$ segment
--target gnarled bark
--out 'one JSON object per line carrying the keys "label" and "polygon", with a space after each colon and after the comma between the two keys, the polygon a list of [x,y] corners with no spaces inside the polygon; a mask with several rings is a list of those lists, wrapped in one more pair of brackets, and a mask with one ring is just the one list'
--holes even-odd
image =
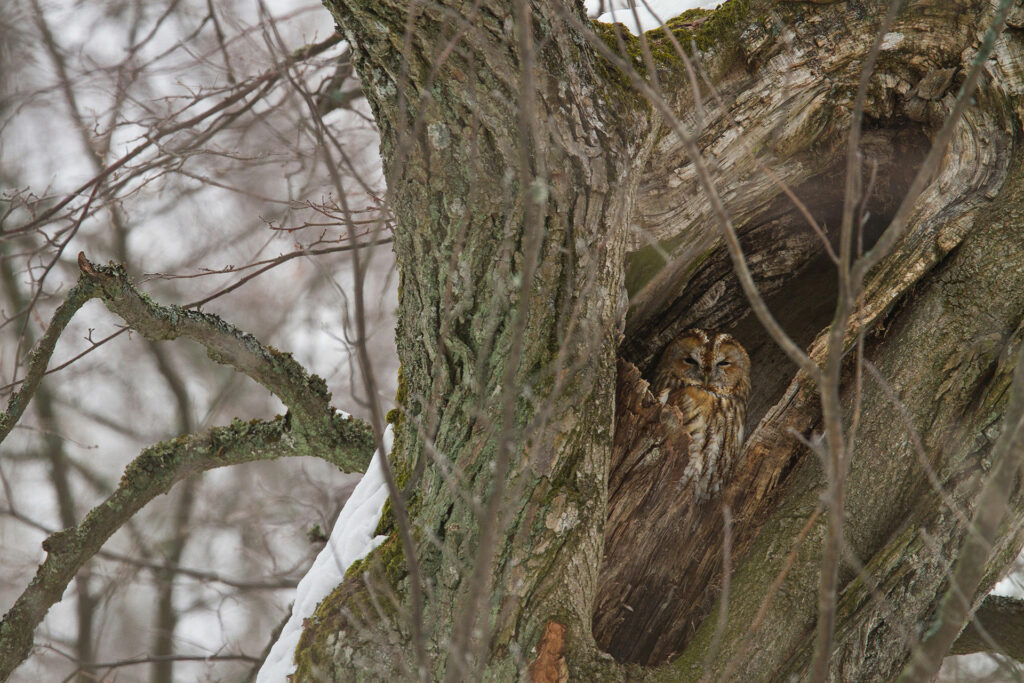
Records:
{"label": "gnarled bark", "polygon": [[[566,627],[565,656],[571,668],[596,655],[590,634],[591,609],[603,538],[607,468],[610,451],[626,230],[641,166],[654,140],[647,117],[623,115],[594,55],[566,24],[554,3],[503,3],[481,6],[448,3],[328,2],[352,46],[353,58],[380,127],[391,205],[397,219],[394,243],[400,270],[398,350],[402,366],[401,408],[391,460],[407,499],[414,548],[399,543],[401,517],[385,518],[380,531],[392,535],[371,558],[384,573],[368,588],[359,576],[323,604],[298,649],[299,677],[346,679],[369,668],[373,677],[411,676],[463,681],[479,666],[501,679],[529,661],[551,621]],[[391,594],[398,610],[373,618],[373,594]],[[424,585],[419,587],[411,563],[424,570]],[[359,619],[349,617],[353,604],[365,606]]]}
{"label": "gnarled bark", "polygon": [[[806,377],[784,372],[788,364],[756,323],[743,319],[749,310],[722,249],[713,249],[714,235],[700,226],[711,211],[699,200],[683,203],[697,182],[690,164],[677,168],[656,150],[653,167],[674,178],[638,207],[678,206],[671,219],[660,215],[660,228],[684,234],[675,261],[638,294],[627,330],[626,355],[648,369],[664,342],[693,324],[729,329],[749,347],[755,369],[751,417],[756,427],[726,499],[736,513],[735,555],[757,567],[735,600],[747,600],[746,612],[733,611],[717,673],[737,674],[731,662],[743,662],[746,677],[781,676],[773,659],[791,651],[778,645],[798,633],[804,655],[793,671],[805,670],[817,606],[815,591],[820,554],[814,551],[828,517],[821,516],[796,565],[781,551],[768,563],[747,556],[803,535],[805,520],[815,511],[823,475],[792,433],[809,435],[821,429],[817,397]],[[843,5],[780,13],[769,21],[792,20],[793,52],[817,56],[793,62],[761,52],[764,66],[751,74],[740,72],[718,85],[726,94],[744,88],[727,112],[717,111],[702,139],[728,178],[750,178],[754,155],[795,187],[819,222],[834,226],[840,200],[833,169],[843,137],[844,108],[819,91],[837,86],[837,75],[853,76],[854,55],[863,53],[878,17]],[[1004,35],[982,99],[990,106],[969,111],[931,185],[916,205],[911,227],[895,251],[869,275],[859,327],[887,324],[912,287],[923,291],[936,265],[974,231],[999,195],[1012,198],[1020,189],[1006,181],[1020,123],[1010,114],[1020,83],[996,77],[1015,68],[1012,55],[1019,50],[1020,34]],[[969,66],[971,55],[963,8],[924,8],[918,2],[892,30],[902,36],[877,70],[867,112],[881,128],[864,136],[865,156],[877,162],[875,207],[882,222],[893,211],[923,155],[921,141],[952,101],[948,83],[930,86],[942,60],[961,59],[960,74]],[[835,290],[821,243],[768,176],[743,183],[731,206],[759,285],[796,339],[808,344],[827,322]],[[930,487],[895,445],[909,443],[893,417],[893,404],[868,391],[864,398],[862,425],[871,419],[886,421],[888,441],[870,443],[881,459],[859,479],[860,445],[854,455],[847,540],[874,539],[867,553],[858,547],[855,560],[866,561]],[[660,608],[700,623],[708,613],[708,596],[718,591],[710,568],[721,566],[722,547],[698,534],[684,561],[684,590]],[[790,584],[804,587],[799,602],[785,602],[756,622],[765,629],[781,623],[793,631],[746,638],[772,580],[787,565]],[[815,108],[836,105],[836,115],[819,119],[805,146],[780,149],[777,138],[798,135],[799,128],[786,125],[769,137],[769,121],[786,122],[811,93]],[[926,365],[935,336],[898,346],[896,337],[872,345],[904,358],[914,369],[908,377],[945,379],[946,369]],[[774,513],[789,522],[781,528],[762,527],[781,501],[793,504],[793,465],[817,472],[799,489],[806,497],[800,507]],[[986,234],[978,244],[1000,268],[1019,263],[1016,251],[999,248],[999,235]],[[711,642],[715,623],[705,622],[700,640],[674,671],[695,671]],[[1012,311],[1001,324],[987,315],[985,338],[998,349],[1010,338],[1003,326],[1021,318]],[[970,292],[983,292],[975,310],[963,309],[964,320],[976,318],[998,279],[987,283],[972,271]],[[962,421],[921,406],[928,429]],[[926,602],[906,620],[922,628],[929,620],[932,602]],[[893,656],[888,674],[895,672],[919,633],[902,637],[903,654]],[[661,647],[682,648],[687,639],[663,630]],[[946,560],[955,556],[960,541],[955,526],[950,526]],[[958,435],[960,446],[991,424],[975,424]],[[826,349],[822,335],[811,344],[812,356],[821,364]],[[731,119],[744,122],[745,139],[727,135]],[[1014,283],[1006,279],[1003,299],[1019,305]],[[807,87],[777,91],[775,85],[787,77]],[[823,36],[823,28],[842,24],[849,29]],[[937,325],[956,330],[957,322],[947,315]],[[948,462],[932,462],[944,482]],[[670,552],[662,559],[665,566],[681,566]],[[741,661],[753,648],[763,661]],[[844,676],[857,676],[858,669],[845,662]],[[986,16],[979,6],[974,19],[984,28]],[[931,585],[930,601],[941,593],[941,586]],[[965,505],[959,521],[969,518],[972,506]],[[926,521],[939,511],[926,506]],[[865,240],[877,237],[869,224]]]}
{"label": "gnarled bark", "polygon": [[[573,679],[641,675],[678,681],[702,676],[764,680],[809,676],[827,515],[818,505],[825,475],[799,439],[821,431],[818,397],[807,376],[794,370],[751,317],[720,243],[711,205],[698,189],[696,170],[673,135],[656,138],[651,115],[553,2],[415,5],[339,0],[330,4],[346,33],[382,132],[382,150],[398,226],[394,243],[402,274],[398,342],[404,377],[393,465],[408,492],[416,557],[402,551],[392,516],[381,525],[392,537],[367,560],[377,580],[352,577],[322,605],[298,649],[300,678],[352,676],[384,661],[385,671],[455,679],[479,668],[486,678],[505,679],[529,670],[561,671],[536,654],[550,651],[550,623],[564,627],[564,646],[557,649]],[[1012,19],[986,66],[981,86],[893,249],[869,274],[846,343],[866,332],[867,354],[900,403],[878,382],[866,380],[858,403],[852,358],[847,360],[846,424],[859,423],[846,486],[845,554],[831,677],[846,680],[886,679],[901,672],[946,589],[946,568],[958,556],[1002,414],[1024,313],[1020,151],[1024,42]],[[797,340],[820,365],[835,291],[826,248],[790,206],[778,180],[795,189],[835,241],[844,146],[860,69],[885,9],[884,2],[801,3],[731,0],[731,25],[703,55],[723,101],[707,98],[700,148],[708,155],[759,285]],[[619,460],[611,460],[614,365],[626,248],[635,250],[630,267],[658,270],[643,246],[653,239],[672,256],[635,296],[620,353],[645,374],[667,341],[694,323],[728,329],[746,345],[755,367],[750,438],[725,500],[735,515],[732,583],[723,626],[708,618],[723,567],[720,521],[713,515],[693,521],[685,561],[638,552],[654,565],[630,570],[624,556],[667,533],[673,503],[662,482],[680,463],[642,457],[676,450],[679,440],[659,408],[646,402],[636,373],[617,402],[632,406]],[[995,8],[987,1],[916,0],[887,34],[870,86],[862,151],[876,163],[865,249],[896,210],[981,43]],[[662,577],[674,585],[664,612],[675,615],[661,634],[609,637],[599,597],[596,639],[614,654],[647,662],[679,652],[666,666],[645,672],[615,666],[593,646],[590,620],[595,596],[616,596],[626,577]],[[1006,525],[982,588],[989,587],[1022,544],[1017,527]],[[424,569],[422,623],[414,623],[416,592],[406,569],[411,560]],[[665,83],[684,88],[683,63],[657,53]],[[685,120],[696,120],[691,98],[670,93]],[[605,554],[613,587],[597,585],[603,537]],[[606,532],[606,473],[611,462],[613,499]],[[922,434],[923,454],[916,451],[907,428]],[[624,40],[639,64],[642,45]],[[1015,490],[1009,511],[1019,514],[1020,494]],[[647,232],[627,231],[631,215]],[[623,541],[648,532],[637,547]],[[481,584],[491,598],[477,603]]]}

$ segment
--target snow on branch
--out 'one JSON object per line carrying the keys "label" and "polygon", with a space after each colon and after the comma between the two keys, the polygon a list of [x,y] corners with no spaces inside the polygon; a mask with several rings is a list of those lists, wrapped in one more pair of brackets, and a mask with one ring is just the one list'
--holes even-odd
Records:
{"label": "snow on branch", "polygon": [[[363,558],[384,541],[386,536],[374,536],[388,492],[381,463],[382,454],[378,451],[374,455],[369,467],[344,506],[335,524],[328,542],[296,589],[296,596],[291,615],[271,649],[256,679],[257,683],[283,683],[295,670],[294,653],[300,639],[304,620],[312,616],[318,604],[343,581],[346,572],[353,563]],[[384,447],[389,453],[393,442],[393,427],[388,426],[384,434]]]}
{"label": "snow on branch", "polygon": [[[320,442],[314,447],[302,440],[292,438],[289,418],[280,416],[270,421],[234,422],[229,425],[159,443],[144,450],[127,468],[115,492],[89,513],[79,525],[53,534],[44,541],[43,548],[48,554],[33,580],[0,622],[0,680],[4,680],[30,653],[36,628],[53,604],[60,600],[69,583],[83,565],[96,554],[105,542],[146,504],[159,494],[166,493],[174,484],[200,472],[219,467],[296,455],[318,456],[336,464],[349,461],[366,446],[347,441],[340,430],[334,443]],[[339,416],[341,420],[356,422],[352,419]]]}

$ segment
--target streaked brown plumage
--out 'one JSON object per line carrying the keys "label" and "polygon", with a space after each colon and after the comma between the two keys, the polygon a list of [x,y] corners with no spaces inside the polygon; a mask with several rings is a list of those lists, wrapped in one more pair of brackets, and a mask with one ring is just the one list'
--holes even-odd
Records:
{"label": "streaked brown plumage", "polygon": [[675,406],[682,412],[685,426],[690,435],[689,462],[685,474],[686,483],[692,487],[695,501],[702,502],[719,494],[737,459],[743,442],[747,403],[750,389],[750,360],[742,346],[729,334],[690,328],[669,344],[663,352],[655,375],[654,392],[661,400]]}

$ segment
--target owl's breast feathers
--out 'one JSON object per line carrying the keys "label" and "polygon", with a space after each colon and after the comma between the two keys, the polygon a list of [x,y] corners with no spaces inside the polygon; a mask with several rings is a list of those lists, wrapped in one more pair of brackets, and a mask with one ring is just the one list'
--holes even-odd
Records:
{"label": "owl's breast feathers", "polygon": [[685,476],[692,485],[696,502],[702,502],[719,493],[737,461],[742,444],[746,407],[745,397],[722,395],[699,386],[680,385],[668,390],[667,403],[676,406],[682,414],[682,424],[690,436],[689,455],[690,460],[685,470]]}
{"label": "owl's breast feathers", "polygon": [[685,331],[663,349],[655,376],[655,392],[659,399],[678,408],[682,415],[682,424],[690,436],[688,458],[680,485],[681,489],[690,488],[697,503],[707,501],[721,491],[739,457],[743,439],[747,400],[750,392],[749,356],[737,340],[727,333],[694,328]]}

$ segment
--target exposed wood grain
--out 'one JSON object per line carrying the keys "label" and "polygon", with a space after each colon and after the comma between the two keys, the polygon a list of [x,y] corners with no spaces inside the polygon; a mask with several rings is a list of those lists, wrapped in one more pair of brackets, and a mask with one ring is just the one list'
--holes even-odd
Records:
{"label": "exposed wood grain", "polygon": [[537,657],[529,667],[529,683],[567,683],[569,676],[564,656],[566,629],[565,625],[550,620],[546,626],[537,649],[538,653]]}
{"label": "exposed wood grain", "polygon": [[695,506],[690,488],[685,485],[689,438],[681,423],[682,415],[675,406],[662,404],[649,390],[649,386],[634,366],[620,359],[618,366],[615,438],[609,476],[609,517],[606,529],[604,557],[595,610],[594,634],[600,646],[620,660],[647,664],[663,662],[685,639],[695,617],[694,603],[705,604],[713,595],[693,595],[694,586],[705,584],[691,579],[695,570],[707,579],[717,572],[716,566],[691,566],[691,546],[702,541],[695,535],[709,527],[717,530],[718,507],[716,498]]}
{"label": "exposed wood grain", "polygon": [[[801,215],[763,173],[754,170],[750,149],[796,192],[825,229],[837,227],[842,174],[835,162],[844,140],[844,93],[836,84],[851,76],[871,27],[841,2],[825,11],[777,15],[778,29],[791,31],[789,48],[751,32],[745,47],[749,72],[736,70],[719,83],[728,111],[712,108],[701,144],[731,183],[726,196],[758,284],[787,329],[819,364],[824,359],[824,336],[835,297],[833,265]],[[645,182],[641,224],[648,232],[638,243],[654,238],[675,257],[633,300],[622,355],[644,372],[649,371],[663,346],[683,329],[696,325],[728,329],[749,349],[753,367],[748,441],[724,499],[735,513],[735,561],[740,564],[787,491],[788,476],[807,456],[796,436],[811,437],[821,417],[814,385],[783,358],[753,321],[723,248],[716,246],[710,209],[698,190],[691,162],[666,138],[652,159]],[[687,631],[666,633],[658,615],[671,614],[689,630],[704,621],[721,582],[721,519],[686,512],[681,501],[672,501],[676,536],[686,539],[678,549],[656,531],[671,506],[667,501],[638,502],[657,486],[637,476],[631,487],[610,488],[610,512],[603,578],[615,583],[600,589],[594,629],[600,643],[619,659],[649,663],[661,661],[688,640]],[[866,169],[877,169],[863,246],[869,248],[900,201],[959,85],[969,54],[963,52],[972,30],[961,10],[942,19],[942,39],[929,27],[951,9],[945,5],[929,9],[935,16],[907,13],[900,19],[899,37],[873,79],[862,150]],[[1006,108],[972,108],[963,118],[932,183],[915,205],[912,226],[893,252],[867,278],[860,319],[847,332],[851,344],[858,329],[884,331],[886,318],[962,243],[1006,179],[1014,137]],[[996,100],[1019,92],[1013,64],[1021,57],[1017,37],[1007,41],[990,67],[995,80],[986,97]],[[883,513],[857,520],[867,530],[877,520],[880,538],[891,529]],[[810,109],[819,112],[818,130],[800,130]],[[627,420],[619,412],[616,429],[640,428],[637,419]],[[608,557],[614,552],[630,557],[639,567],[611,567],[627,560]],[[618,435],[612,469],[613,485],[621,444]],[[650,614],[634,615],[623,605],[641,608]],[[628,638],[641,641],[633,647],[615,644]],[[672,470],[664,461],[660,475],[671,478]],[[607,616],[619,600],[617,622]],[[801,57],[827,45],[813,60]],[[629,508],[632,520],[616,508]],[[638,589],[630,581],[649,581]],[[730,119],[741,124],[730,132]]]}

